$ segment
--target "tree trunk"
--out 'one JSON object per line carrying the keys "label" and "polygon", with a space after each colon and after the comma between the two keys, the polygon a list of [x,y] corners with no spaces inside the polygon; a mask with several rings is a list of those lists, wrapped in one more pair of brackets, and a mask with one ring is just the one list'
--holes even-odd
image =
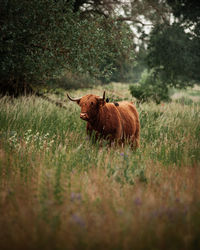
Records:
{"label": "tree trunk", "polygon": [[8,95],[13,97],[17,97],[23,95],[29,95],[34,93],[34,92],[31,86],[23,80],[21,79],[15,79],[8,81],[3,81],[3,79],[0,83],[0,95]]}

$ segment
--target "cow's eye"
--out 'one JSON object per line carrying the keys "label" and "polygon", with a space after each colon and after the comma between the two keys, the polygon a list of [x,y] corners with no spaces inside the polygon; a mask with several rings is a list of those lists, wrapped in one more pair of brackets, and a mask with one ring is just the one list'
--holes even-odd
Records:
{"label": "cow's eye", "polygon": [[93,102],[91,102],[91,105],[93,105]]}

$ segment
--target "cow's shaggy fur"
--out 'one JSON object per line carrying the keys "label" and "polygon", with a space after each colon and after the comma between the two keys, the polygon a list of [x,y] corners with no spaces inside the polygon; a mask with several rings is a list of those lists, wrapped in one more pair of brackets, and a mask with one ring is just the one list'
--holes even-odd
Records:
{"label": "cow's shaggy fur", "polygon": [[105,92],[103,98],[95,95],[90,94],[82,97],[77,100],[76,101],[81,108],[80,118],[87,121],[87,132],[90,136],[94,131],[96,138],[102,138],[109,139],[110,143],[114,141],[122,144],[126,142],[130,142],[133,147],[137,148],[139,145],[139,141],[140,127],[139,116],[135,106],[130,102],[125,101],[116,103],[106,103],[104,99],[105,99]]}

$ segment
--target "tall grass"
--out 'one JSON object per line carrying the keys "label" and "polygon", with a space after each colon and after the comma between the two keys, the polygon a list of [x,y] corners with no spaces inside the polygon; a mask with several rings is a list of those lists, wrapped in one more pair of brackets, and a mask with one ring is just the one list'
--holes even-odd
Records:
{"label": "tall grass", "polygon": [[[135,153],[127,144],[124,148],[116,147],[108,147],[105,142],[100,144],[91,142],[86,135],[85,123],[79,119],[79,107],[72,103],[66,102],[67,109],[63,110],[41,99],[32,96],[11,100],[6,97],[0,99],[0,140],[0,237],[0,249],[7,249],[170,249],[196,249],[200,247],[200,168],[200,105],[193,102],[189,104],[175,101],[168,104],[155,105],[153,103],[138,105],[141,125],[141,146]],[[123,98],[123,92],[128,99],[126,87],[119,85],[108,85],[107,91],[114,98]],[[85,94],[86,90],[71,93],[78,96]],[[102,88],[90,90],[101,94]]]}

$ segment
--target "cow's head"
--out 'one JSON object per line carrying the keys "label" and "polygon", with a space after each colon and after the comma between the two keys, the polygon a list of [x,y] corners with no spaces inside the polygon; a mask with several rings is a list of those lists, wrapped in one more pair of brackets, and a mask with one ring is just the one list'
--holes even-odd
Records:
{"label": "cow's head", "polygon": [[104,90],[103,97],[95,96],[97,95],[91,95],[93,94],[86,95],[80,98],[71,98],[67,93],[68,98],[72,101],[76,102],[81,108],[80,118],[87,121],[93,121],[95,118],[99,110],[105,103],[105,92]]}

